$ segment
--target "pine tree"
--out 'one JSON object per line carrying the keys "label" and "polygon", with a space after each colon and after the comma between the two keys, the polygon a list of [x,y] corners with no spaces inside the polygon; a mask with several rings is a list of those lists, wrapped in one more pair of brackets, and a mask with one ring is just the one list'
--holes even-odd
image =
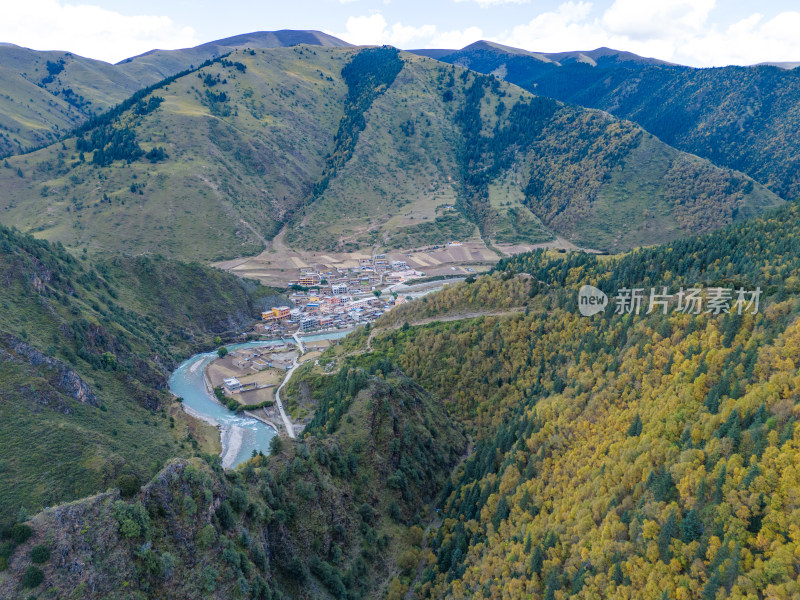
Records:
{"label": "pine tree", "polygon": [[624,581],[624,577],[621,566],[618,561],[614,566],[612,574],[612,578],[617,586],[622,585],[623,581]]}
{"label": "pine tree", "polygon": [[642,430],[642,421],[640,415],[637,413],[631,423],[627,433],[628,437],[637,437],[641,434]]}
{"label": "pine tree", "polygon": [[695,509],[691,509],[684,518],[680,525],[681,541],[688,543],[698,539],[702,535],[703,525]]}
{"label": "pine tree", "polygon": [[586,569],[584,564],[582,564],[576,572],[571,582],[572,586],[572,594],[578,594],[584,586],[585,579],[587,574]]}
{"label": "pine tree", "polygon": [[702,592],[701,596],[702,600],[715,600],[716,596],[716,592],[719,587],[719,576],[715,572],[711,577],[705,585]]}
{"label": "pine tree", "polygon": [[493,518],[492,523],[496,531],[499,527],[501,522],[509,516],[510,512],[510,508],[507,500],[505,496],[502,496],[498,503],[497,509]]}
{"label": "pine tree", "polygon": [[677,519],[674,511],[672,511],[661,529],[658,540],[658,547],[661,560],[665,563],[669,563],[671,556],[670,546],[672,538],[677,534],[678,530]]}
{"label": "pine tree", "polygon": [[558,570],[554,566],[548,573],[545,583],[545,592],[544,596],[545,600],[555,600],[555,592],[561,588]]}
{"label": "pine tree", "polygon": [[533,573],[540,575],[544,560],[544,552],[541,545],[537,545],[534,549],[529,562],[531,571]]}

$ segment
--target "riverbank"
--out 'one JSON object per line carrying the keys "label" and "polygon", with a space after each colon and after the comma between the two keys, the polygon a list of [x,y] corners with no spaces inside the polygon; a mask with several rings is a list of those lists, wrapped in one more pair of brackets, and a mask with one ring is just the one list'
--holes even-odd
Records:
{"label": "riverbank", "polygon": [[[281,418],[276,414],[254,412],[234,413],[218,401],[213,392],[213,382],[209,379],[207,368],[217,357],[216,353],[207,352],[198,354],[183,362],[173,373],[169,381],[169,389],[172,394],[183,399],[182,410],[188,415],[218,429],[221,450],[220,454],[223,468],[233,468],[249,459],[253,452],[268,452],[271,439],[281,431],[280,424],[287,426],[282,433],[294,438],[295,430],[287,415]],[[323,334],[312,334],[302,338],[303,345],[320,340],[331,340],[343,337],[350,331],[342,331]],[[278,389],[286,385],[298,363],[296,360],[293,368],[287,371],[280,385],[276,388],[276,404],[279,412],[281,407]],[[270,342],[256,341],[228,346],[230,351],[248,347],[269,346]]]}
{"label": "riverbank", "polygon": [[242,445],[244,430],[236,425],[222,428],[221,441],[223,450],[221,457],[221,464],[224,469],[229,469],[234,467]]}
{"label": "riverbank", "polygon": [[[243,438],[243,433],[242,429],[236,426],[224,425],[214,418],[204,414],[193,408],[184,404],[182,407],[185,413],[192,417],[215,427],[219,430],[221,449],[220,457],[223,468],[231,468],[235,462],[237,456],[240,452]],[[270,423],[264,419],[259,419],[254,415],[247,414],[272,427],[277,433],[277,429]],[[213,396],[209,396],[218,404],[219,404]]]}
{"label": "riverbank", "polygon": [[208,424],[218,428],[222,427],[220,423],[215,419],[200,412],[191,407],[184,404],[182,407],[184,411],[189,415]]}
{"label": "riverbank", "polygon": [[[251,457],[254,451],[267,451],[271,440],[276,434],[275,428],[259,419],[246,415],[231,412],[217,400],[213,393],[213,388],[206,374],[206,366],[217,357],[216,353],[207,352],[196,355],[185,361],[173,372],[169,382],[169,389],[175,396],[183,398],[182,410],[187,416],[216,428],[217,451],[225,468],[234,468]],[[233,346],[231,348],[255,345],[251,343]]]}
{"label": "riverbank", "polygon": [[270,427],[277,432],[279,431],[279,428],[270,420],[265,417],[260,416],[252,412],[248,411],[243,411],[245,415],[260,421]]}

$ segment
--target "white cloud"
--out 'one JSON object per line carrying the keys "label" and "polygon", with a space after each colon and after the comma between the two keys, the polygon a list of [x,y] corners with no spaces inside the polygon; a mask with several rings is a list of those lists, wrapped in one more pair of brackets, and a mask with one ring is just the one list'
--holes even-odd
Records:
{"label": "white cloud", "polygon": [[603,46],[629,51],[642,55],[694,66],[722,66],[732,64],[751,64],[759,62],[800,60],[800,12],[785,12],[765,21],[762,15],[755,13],[723,29],[712,21],[715,0],[661,0],[657,2],[643,2],[639,0],[616,0],[603,14],[594,14],[592,3],[580,1],[563,3],[555,10],[541,13],[530,21],[491,39],[503,44],[541,52],[555,52],[571,50],[589,50]]}
{"label": "white cloud", "polygon": [[451,48],[458,49],[483,38],[483,32],[481,28],[473,26],[460,30],[439,31],[436,26],[427,24],[416,27],[405,25],[399,22],[395,23],[390,26],[381,13],[374,13],[370,15],[352,16],[347,19],[345,26],[346,32],[330,34],[357,45],[374,45],[389,44],[403,49],[422,48]]}
{"label": "white cloud", "polygon": [[369,16],[349,17],[346,23],[346,31],[343,33],[334,33],[333,35],[353,44],[358,45],[377,44],[386,43],[383,37],[386,33],[387,22],[380,12]]}
{"label": "white cloud", "polygon": [[420,27],[405,26],[400,23],[395,23],[391,29],[390,36],[391,44],[400,47],[409,48],[409,45],[419,40],[428,39],[436,33],[436,27],[432,25],[424,25]]}
{"label": "white cloud", "polygon": [[526,4],[530,2],[530,0],[455,0],[456,3],[473,2],[484,8],[492,6],[507,4]]}
{"label": "white cloud", "polygon": [[632,39],[641,40],[661,39],[701,32],[711,12],[715,6],[715,0],[658,0],[658,2],[643,2],[639,0],[616,0],[610,8],[603,14],[602,21],[605,30],[612,34],[624,35]]}
{"label": "white cloud", "polygon": [[3,0],[2,5],[2,18],[0,22],[0,40],[41,50],[67,50],[83,56],[114,62],[157,48],[169,49],[194,46],[200,43],[194,30],[190,27],[179,26],[166,16],[128,16],[96,6],[83,4],[76,5],[54,0],[27,0],[20,2]]}
{"label": "white cloud", "polygon": [[483,39],[484,35],[482,30],[477,27],[469,27],[463,30],[453,30],[439,33],[424,46],[428,48],[438,48],[459,49],[476,41]]}
{"label": "white cloud", "polygon": [[687,40],[682,50],[685,55],[697,57],[705,65],[751,64],[772,61],[800,61],[800,38],[797,34],[800,29],[800,12],[784,12],[765,22],[761,14],[754,14],[733,24],[723,32],[714,30]]}
{"label": "white cloud", "polygon": [[334,33],[335,36],[357,45],[377,45],[388,44],[399,47],[408,48],[418,45],[432,38],[436,33],[436,27],[432,25],[424,25],[417,27],[404,25],[399,22],[395,23],[390,27],[381,13],[375,13],[367,16],[352,16],[347,19],[345,33]]}
{"label": "white cloud", "polygon": [[568,2],[561,5],[554,11],[549,11],[538,15],[528,23],[514,27],[511,32],[494,40],[508,45],[536,51],[551,52],[592,48],[603,45],[607,37],[595,21],[588,20],[593,4],[586,2]]}

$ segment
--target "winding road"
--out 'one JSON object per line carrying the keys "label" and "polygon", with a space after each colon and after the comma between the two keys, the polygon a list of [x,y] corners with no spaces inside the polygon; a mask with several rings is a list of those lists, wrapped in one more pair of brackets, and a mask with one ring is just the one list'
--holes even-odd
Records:
{"label": "winding road", "polygon": [[283,381],[275,393],[275,401],[277,405],[288,436],[293,439],[297,438],[293,429],[293,426],[284,409],[280,396],[280,392],[286,385],[290,379],[293,373],[300,364],[298,359],[305,351],[305,345],[299,337],[297,331],[293,336],[293,337],[298,346],[298,357],[295,358],[293,366],[288,371]]}

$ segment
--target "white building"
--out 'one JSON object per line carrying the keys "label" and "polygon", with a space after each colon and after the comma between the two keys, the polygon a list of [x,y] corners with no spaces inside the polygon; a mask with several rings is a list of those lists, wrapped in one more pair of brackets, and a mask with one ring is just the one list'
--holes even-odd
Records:
{"label": "white building", "polygon": [[235,377],[231,377],[223,380],[224,387],[231,392],[239,391],[242,386],[241,382]]}
{"label": "white building", "polygon": [[370,302],[370,298],[362,298],[364,299],[355,300],[345,305],[345,309],[348,311],[364,308],[368,307]]}

